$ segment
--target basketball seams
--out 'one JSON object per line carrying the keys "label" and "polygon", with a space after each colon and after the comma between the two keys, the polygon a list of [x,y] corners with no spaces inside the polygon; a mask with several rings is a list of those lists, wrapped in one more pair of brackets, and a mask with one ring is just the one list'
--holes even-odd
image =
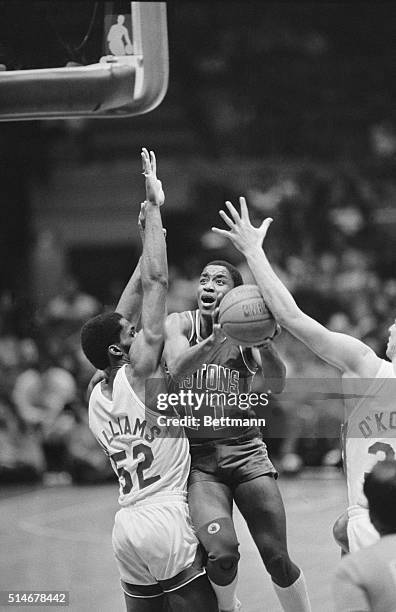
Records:
{"label": "basketball seams", "polygon": [[[274,317],[266,305],[262,295],[256,285],[240,286],[225,295],[220,305],[219,321],[225,334],[233,342],[242,346],[252,346],[260,343],[272,335],[273,331],[272,328],[275,324]],[[244,306],[252,306],[251,311],[244,312]],[[255,303],[260,306],[256,313],[254,306]],[[231,302],[227,305],[227,299]],[[225,309],[222,308],[225,301]],[[263,305],[263,311],[259,311]]]}
{"label": "basketball seams", "polygon": [[[270,319],[272,316],[266,305],[264,300],[262,296],[255,296],[247,294],[248,295],[242,296],[236,301],[232,301],[229,305],[226,306],[224,310],[222,309],[220,304],[220,314],[219,312],[220,317],[223,317],[228,310],[233,307],[246,302],[246,300],[250,298],[255,299],[260,299],[260,297],[263,302],[266,310],[270,315]],[[226,299],[229,294],[225,294],[227,295],[223,298],[223,302]]]}
{"label": "basketball seams", "polygon": [[[219,313],[219,318],[223,318],[226,313],[232,308],[239,306],[241,304],[246,302],[246,297],[245,299],[241,298],[240,300],[233,302],[229,305],[223,310]],[[263,300],[266,311],[267,312],[261,313],[260,314],[260,320],[266,320],[271,319],[274,317],[272,315],[265,304],[264,300]],[[247,322],[247,318],[245,318],[240,321],[232,321],[234,324],[234,322],[241,323]]]}
{"label": "basketball seams", "polygon": [[[235,328],[233,323],[226,323],[223,328],[225,335],[229,334],[230,339],[237,342],[242,345],[249,346],[253,346],[257,343],[258,344],[270,336],[266,334],[261,337],[263,331],[262,327],[263,321],[257,321],[253,323],[257,324],[254,329],[250,329],[250,333],[247,332],[247,330],[243,330],[243,337],[242,337],[235,333]],[[237,330],[241,323],[236,323]]]}

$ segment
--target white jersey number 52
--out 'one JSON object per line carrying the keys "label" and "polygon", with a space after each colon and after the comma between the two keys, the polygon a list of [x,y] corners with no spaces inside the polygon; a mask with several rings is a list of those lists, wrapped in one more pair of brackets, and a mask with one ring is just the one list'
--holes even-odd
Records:
{"label": "white jersey number 52", "polygon": [[[140,490],[145,488],[160,479],[161,475],[156,475],[145,478],[144,471],[150,468],[154,458],[151,448],[147,445],[141,443],[133,447],[132,453],[133,459],[137,459],[141,457],[136,468],[136,472],[138,480],[138,486]],[[120,483],[122,486],[122,491],[124,495],[128,494],[131,490],[133,488],[132,477],[129,471],[123,466],[117,465],[127,458],[126,451],[120,451],[113,454],[110,458],[113,462],[116,468],[119,478]]]}

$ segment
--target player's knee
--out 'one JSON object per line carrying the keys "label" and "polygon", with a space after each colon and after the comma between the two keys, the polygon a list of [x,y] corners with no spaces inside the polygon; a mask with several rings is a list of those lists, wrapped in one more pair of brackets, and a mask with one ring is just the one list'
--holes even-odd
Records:
{"label": "player's knee", "polygon": [[333,527],[333,536],[335,540],[344,552],[349,553],[349,546],[347,529],[348,521],[348,515],[346,512],[339,516],[336,520]]}
{"label": "player's knee", "polygon": [[237,573],[238,562],[240,554],[236,551],[231,552],[227,552],[215,554],[216,553],[209,553],[207,563],[207,573],[210,579],[216,584],[220,586],[225,586],[231,583],[234,579]]}
{"label": "player's knee", "polygon": [[239,545],[231,518],[225,518],[217,519],[201,527],[198,531],[198,536],[207,553],[207,574],[212,581],[220,586],[224,586],[231,583],[236,576],[238,563],[240,556],[238,551]]}
{"label": "player's knee", "polygon": [[298,568],[292,562],[287,552],[278,552],[264,560],[265,566],[267,570],[274,582],[281,586],[288,586],[296,580],[299,572]]}

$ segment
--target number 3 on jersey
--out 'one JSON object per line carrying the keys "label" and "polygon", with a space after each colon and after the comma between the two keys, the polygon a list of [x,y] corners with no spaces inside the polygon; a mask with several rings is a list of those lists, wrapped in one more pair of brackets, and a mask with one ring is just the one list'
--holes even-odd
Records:
{"label": "number 3 on jersey", "polygon": [[382,442],[381,441],[377,441],[369,447],[368,452],[370,454],[376,455],[380,452],[382,452],[385,460],[393,460],[395,457],[395,452],[391,444]]}
{"label": "number 3 on jersey", "polygon": [[[368,449],[368,454],[373,456],[373,466],[372,464],[371,469],[373,468],[376,462],[384,460],[393,460],[395,457],[395,453],[394,449],[391,444],[385,442],[379,441],[374,442]],[[365,472],[364,477],[369,473]]]}
{"label": "number 3 on jersey", "polygon": [[[132,452],[133,460],[138,460],[136,471],[139,490],[143,489],[152,484],[161,478],[160,474],[148,477],[144,477],[144,471],[150,468],[154,458],[151,448],[147,445],[140,443],[133,447]],[[119,481],[124,495],[128,494],[133,487],[132,475],[125,466],[118,465],[127,459],[127,455],[126,451],[120,451],[110,456],[119,477]]]}

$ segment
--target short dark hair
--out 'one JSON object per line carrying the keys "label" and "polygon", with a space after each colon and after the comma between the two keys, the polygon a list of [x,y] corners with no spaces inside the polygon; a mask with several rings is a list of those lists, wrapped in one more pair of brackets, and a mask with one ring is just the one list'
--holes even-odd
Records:
{"label": "short dark hair", "polygon": [[379,461],[370,472],[366,475],[363,489],[368,501],[369,506],[370,516],[376,521],[378,521],[385,532],[396,532],[396,460],[386,460],[384,461]]}
{"label": "short dark hair", "polygon": [[204,267],[205,268],[211,265],[223,266],[229,271],[235,287],[239,286],[244,284],[242,277],[238,269],[232,264],[227,261],[223,260],[215,260],[206,264]]}
{"label": "short dark hair", "polygon": [[120,340],[121,322],[122,316],[118,313],[112,312],[98,315],[92,318],[85,323],[81,330],[81,344],[83,352],[89,361],[93,364],[95,368],[103,370],[110,365],[108,357],[108,347],[112,344],[117,344]]}

